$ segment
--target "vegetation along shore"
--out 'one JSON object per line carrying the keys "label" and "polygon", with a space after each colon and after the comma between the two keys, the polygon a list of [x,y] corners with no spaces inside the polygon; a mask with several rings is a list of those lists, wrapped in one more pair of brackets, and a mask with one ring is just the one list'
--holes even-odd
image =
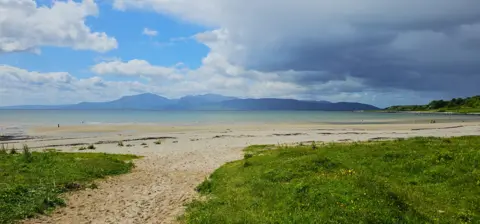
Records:
{"label": "vegetation along shore", "polygon": [[447,113],[470,114],[480,114],[480,95],[464,98],[454,98],[451,100],[435,100],[426,105],[415,105],[393,106],[384,109],[383,111],[388,112],[413,112],[436,113]]}

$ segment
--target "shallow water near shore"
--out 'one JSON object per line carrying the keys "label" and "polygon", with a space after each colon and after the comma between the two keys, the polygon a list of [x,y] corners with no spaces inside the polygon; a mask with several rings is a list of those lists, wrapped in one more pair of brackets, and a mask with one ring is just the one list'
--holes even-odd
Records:
{"label": "shallow water near shore", "polygon": [[48,125],[79,125],[83,124],[87,125],[110,124],[151,124],[174,125],[178,126],[187,125],[241,124],[246,123],[343,123],[349,124],[364,123],[394,123],[408,121],[415,122],[435,119],[440,120],[454,120],[459,121],[480,120],[480,116],[456,115],[422,114],[386,113],[362,112],[337,112],[315,111],[150,111],[128,110],[20,110],[0,110],[0,127],[10,127]]}

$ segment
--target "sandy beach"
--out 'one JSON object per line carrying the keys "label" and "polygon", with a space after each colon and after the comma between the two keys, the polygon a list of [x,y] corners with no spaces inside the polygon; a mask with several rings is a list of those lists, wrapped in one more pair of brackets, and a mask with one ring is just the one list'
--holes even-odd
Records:
{"label": "sandy beach", "polygon": [[[19,149],[24,143],[35,150],[42,150],[46,148],[54,148],[66,152],[78,152],[79,147],[89,144],[95,144],[97,152],[137,154],[145,157],[135,161],[136,167],[131,173],[98,181],[99,189],[80,191],[66,194],[67,206],[56,210],[49,216],[44,216],[25,221],[24,223],[174,223],[177,217],[182,214],[184,204],[196,196],[194,188],[217,168],[226,162],[242,158],[242,148],[254,144],[291,144],[310,141],[333,142],[342,142],[392,139],[419,136],[435,136],[439,137],[473,135],[480,135],[480,121],[426,124],[403,123],[381,124],[358,124],[354,125],[340,124],[260,124],[183,126],[179,127],[156,125],[86,125],[54,127],[37,126],[26,131],[27,139],[2,141],[3,144],[14,145]],[[123,141],[124,147],[117,146],[118,141]],[[158,139],[162,139],[162,144],[153,144]]]}

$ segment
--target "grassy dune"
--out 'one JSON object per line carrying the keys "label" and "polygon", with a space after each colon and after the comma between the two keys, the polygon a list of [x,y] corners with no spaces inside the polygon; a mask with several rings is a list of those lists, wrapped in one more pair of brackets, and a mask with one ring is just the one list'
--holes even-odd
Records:
{"label": "grassy dune", "polygon": [[187,212],[183,218],[186,223],[480,223],[480,137],[459,137],[455,138],[416,138],[392,141],[343,144],[339,143],[289,147],[267,146],[253,146],[246,149],[245,159],[226,164],[217,170],[196,189],[204,196],[188,205]]}
{"label": "grassy dune", "polygon": [[44,153],[36,152],[25,152],[12,154],[8,151],[2,149],[0,152],[0,223],[11,223],[17,220],[31,217],[38,213],[42,214],[50,211],[56,206],[62,206],[66,203],[58,196],[64,192],[86,188],[95,188],[96,186],[92,181],[95,179],[104,177],[108,175],[116,175],[129,172],[134,165],[130,162],[124,162],[138,157],[130,155],[112,155],[101,153],[60,153],[53,150]]}

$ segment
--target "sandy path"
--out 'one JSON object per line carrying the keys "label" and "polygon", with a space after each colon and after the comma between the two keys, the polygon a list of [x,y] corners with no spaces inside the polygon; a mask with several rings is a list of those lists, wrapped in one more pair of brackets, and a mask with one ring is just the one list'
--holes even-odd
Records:
{"label": "sandy path", "polygon": [[196,152],[169,153],[164,155],[158,155],[154,153],[146,153],[145,158],[135,161],[136,167],[132,173],[116,177],[112,177],[100,182],[99,189],[74,192],[66,195],[68,207],[57,209],[51,217],[44,216],[36,220],[29,220],[24,223],[171,223],[183,210],[182,205],[194,195],[194,187],[216,168],[228,161],[238,159],[241,154],[240,150],[212,149],[206,150],[200,150]]}
{"label": "sandy path", "polygon": [[[178,139],[165,140],[161,145],[153,145],[153,140],[145,141],[132,141],[133,147],[119,147],[115,144],[107,144],[97,145],[97,151],[115,153],[133,153],[145,156],[135,162],[136,166],[132,173],[109,178],[98,182],[99,189],[74,192],[66,195],[67,207],[57,209],[51,216],[45,216],[25,221],[25,223],[172,223],[183,211],[183,205],[195,196],[194,188],[206,177],[217,168],[226,162],[242,158],[241,148],[251,144],[265,144],[288,143],[313,140],[322,141],[367,140],[375,138],[387,138],[421,136],[441,136],[480,135],[480,124],[476,124],[425,125],[421,127],[417,125],[394,127],[390,125],[378,126],[367,128],[358,126],[349,129],[343,128],[328,129],[315,127],[303,127],[295,129],[291,127],[273,127],[261,129],[238,130],[194,131],[182,133],[168,134]],[[84,142],[85,138],[74,139],[28,142],[32,146],[40,146],[50,144]],[[125,136],[109,136],[88,140],[93,142],[99,139],[110,139],[124,140]],[[77,151],[72,146],[59,148],[64,151]],[[148,148],[141,146],[143,142],[148,144]],[[165,133],[157,133],[158,136],[165,136]]]}

